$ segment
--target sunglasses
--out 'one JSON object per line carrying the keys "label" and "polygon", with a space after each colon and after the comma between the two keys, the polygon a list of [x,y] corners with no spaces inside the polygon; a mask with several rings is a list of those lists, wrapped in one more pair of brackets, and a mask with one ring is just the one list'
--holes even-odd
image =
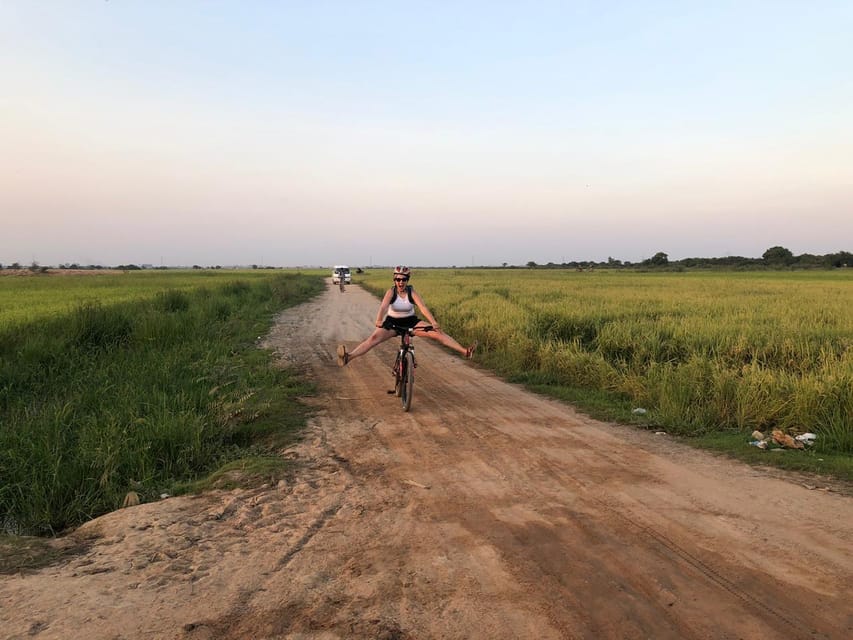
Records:
{"label": "sunglasses", "polygon": [[394,279],[395,282],[407,282],[409,279],[410,278],[396,277]]}

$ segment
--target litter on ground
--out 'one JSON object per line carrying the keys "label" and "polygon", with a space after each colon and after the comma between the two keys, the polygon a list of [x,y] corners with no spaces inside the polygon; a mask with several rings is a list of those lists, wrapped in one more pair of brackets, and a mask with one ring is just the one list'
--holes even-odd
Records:
{"label": "litter on ground", "polygon": [[804,449],[808,446],[812,446],[817,438],[816,434],[808,432],[794,436],[786,433],[779,429],[774,429],[769,437],[765,437],[763,433],[757,430],[752,432],[751,437],[750,446],[754,446],[761,449],[779,451],[788,449],[795,450],[800,450]]}

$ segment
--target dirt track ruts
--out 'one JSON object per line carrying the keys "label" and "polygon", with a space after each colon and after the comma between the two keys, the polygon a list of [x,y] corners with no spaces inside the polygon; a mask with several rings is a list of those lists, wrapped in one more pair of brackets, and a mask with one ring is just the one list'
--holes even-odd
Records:
{"label": "dirt track ruts", "polygon": [[846,494],[808,489],[801,482],[684,447],[668,438],[591,420],[562,404],[527,393],[421,339],[417,341],[419,363],[412,411],[404,414],[390,390],[393,340],[341,370],[332,356],[339,340],[354,345],[371,331],[377,300],[353,285],[343,294],[331,287],[315,301],[283,314],[267,341],[284,363],[300,367],[318,384],[317,412],[302,443],[282,453],[295,461],[295,477],[276,486],[172,499],[122,510],[88,523],[74,535],[93,539],[87,552],[34,574],[4,577],[0,583],[0,638],[171,638],[178,639],[313,638],[455,639],[564,638],[847,638],[853,633],[853,502]]}

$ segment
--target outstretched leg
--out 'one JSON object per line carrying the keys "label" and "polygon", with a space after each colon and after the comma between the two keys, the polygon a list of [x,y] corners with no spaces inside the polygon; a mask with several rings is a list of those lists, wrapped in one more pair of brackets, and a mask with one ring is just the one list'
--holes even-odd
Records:
{"label": "outstretched leg", "polygon": [[389,339],[395,335],[395,332],[381,328],[376,328],[370,336],[349,353],[343,344],[339,345],[337,352],[339,365],[344,366],[354,359],[363,355],[371,349],[381,343]]}
{"label": "outstretched leg", "polygon": [[435,340],[448,347],[458,352],[467,358],[471,358],[477,345],[476,341],[468,348],[464,347],[453,338],[439,329],[434,329],[431,331],[418,331],[416,335],[426,337]]}

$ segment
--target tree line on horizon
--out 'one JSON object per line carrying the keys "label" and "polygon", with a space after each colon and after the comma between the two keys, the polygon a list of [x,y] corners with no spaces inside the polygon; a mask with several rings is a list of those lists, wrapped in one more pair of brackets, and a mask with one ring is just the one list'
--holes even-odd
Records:
{"label": "tree line on horizon", "polygon": [[[561,263],[550,262],[542,265],[530,260],[525,266],[529,268],[573,268],[578,269],[601,268],[695,268],[750,269],[828,269],[853,267],[853,253],[846,251],[840,251],[823,255],[807,254],[794,255],[787,247],[775,246],[766,250],[760,258],[737,256],[714,257],[708,258],[694,257],[671,261],[665,252],[658,252],[651,257],[639,262],[624,261],[608,257],[607,261],[573,261]],[[503,267],[513,267],[504,262]]]}

